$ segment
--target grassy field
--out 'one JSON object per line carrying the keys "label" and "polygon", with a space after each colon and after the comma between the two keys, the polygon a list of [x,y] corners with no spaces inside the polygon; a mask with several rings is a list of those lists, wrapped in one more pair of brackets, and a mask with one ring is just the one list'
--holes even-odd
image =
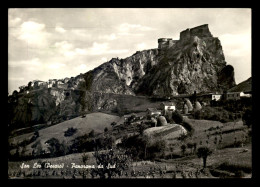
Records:
{"label": "grassy field", "polygon": [[[116,122],[121,118],[117,116],[101,113],[92,113],[87,115],[86,116],[85,118],[79,117],[66,121],[50,127],[43,129],[39,130],[39,138],[36,140],[40,140],[41,143],[44,147],[46,141],[52,138],[56,138],[61,142],[65,141],[69,145],[70,141],[78,137],[90,132],[92,130],[93,130],[97,133],[102,133],[106,127],[110,130],[112,128],[111,124],[112,122]],[[17,143],[30,138],[33,136],[33,133],[29,133],[27,134],[21,135],[16,137],[12,137],[9,141],[10,143],[17,144]],[[67,137],[64,136],[64,132],[71,127],[76,128],[77,132],[71,136]],[[26,147],[27,151],[26,152],[27,154],[32,152],[32,148],[30,147],[36,142],[33,142]],[[11,152],[13,153],[16,151],[14,150]]]}

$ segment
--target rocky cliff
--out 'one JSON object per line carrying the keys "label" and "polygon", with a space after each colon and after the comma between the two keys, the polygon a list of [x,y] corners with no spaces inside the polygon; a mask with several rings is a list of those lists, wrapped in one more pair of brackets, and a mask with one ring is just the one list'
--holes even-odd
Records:
{"label": "rocky cliff", "polygon": [[159,48],[147,50],[137,52],[131,56],[124,59],[115,58],[84,74],[68,79],[65,87],[60,85],[56,87],[41,87],[33,88],[29,85],[18,93],[14,93],[8,98],[9,104],[9,124],[20,124],[21,127],[28,125],[33,121],[35,123],[59,120],[68,116],[76,116],[85,111],[91,111],[99,109],[110,110],[117,105],[118,101],[107,95],[108,93],[134,95],[145,95],[155,97],[166,97],[181,94],[189,94],[196,91],[197,93],[211,91],[211,92],[227,90],[235,85],[234,74],[234,68],[226,63],[221,44],[219,39],[211,34],[207,24],[180,32],[180,40],[163,39],[159,39]]}

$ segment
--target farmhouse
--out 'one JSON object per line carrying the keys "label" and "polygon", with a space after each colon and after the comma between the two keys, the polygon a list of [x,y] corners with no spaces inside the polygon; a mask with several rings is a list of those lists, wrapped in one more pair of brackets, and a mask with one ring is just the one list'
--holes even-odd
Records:
{"label": "farmhouse", "polygon": [[212,95],[212,100],[219,101],[221,98],[222,94],[212,94],[211,97]]}
{"label": "farmhouse", "polygon": [[167,111],[175,111],[176,110],[175,103],[171,102],[162,102],[160,105],[160,109],[162,110],[162,114],[165,115]]}
{"label": "farmhouse", "polygon": [[252,97],[252,96],[251,92],[241,92],[240,95],[240,97]]}
{"label": "farmhouse", "polygon": [[226,93],[226,99],[229,100],[239,100],[240,98],[240,93],[242,92],[230,92]]}
{"label": "farmhouse", "polygon": [[146,112],[147,112],[148,115],[161,115],[161,111],[156,109],[157,108],[148,108]]}

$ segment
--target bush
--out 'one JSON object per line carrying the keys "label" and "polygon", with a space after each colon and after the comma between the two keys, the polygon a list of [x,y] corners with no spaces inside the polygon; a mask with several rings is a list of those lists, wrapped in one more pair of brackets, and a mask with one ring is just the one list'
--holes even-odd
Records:
{"label": "bush", "polygon": [[194,132],[194,129],[190,123],[186,121],[183,121],[181,124],[190,134],[191,136]]}
{"label": "bush", "polygon": [[180,147],[182,151],[183,156],[184,155],[187,147],[186,146],[184,143],[183,145],[180,146],[182,147]]}
{"label": "bush", "polygon": [[219,169],[228,171],[232,172],[236,173],[234,172],[242,171],[246,173],[251,173],[252,171],[252,166],[248,164],[234,163],[226,161],[226,162],[221,163],[217,168]]}
{"label": "bush", "polygon": [[181,114],[176,110],[176,111],[172,113],[172,119],[178,124],[182,123],[183,122],[183,118]]}
{"label": "bush", "polygon": [[68,128],[67,131],[64,132],[64,136],[67,137],[71,136],[77,132],[77,129],[72,127],[70,128]]}
{"label": "bush", "polygon": [[95,134],[94,130],[91,130],[89,134],[87,135],[91,138],[93,138]]}
{"label": "bush", "polygon": [[64,156],[68,151],[68,149],[66,145],[65,146],[65,142],[61,142],[63,143],[61,144],[58,139],[54,138],[52,138],[50,139],[44,143],[48,143],[49,144],[48,148],[50,152],[50,156],[53,157],[60,156]]}
{"label": "bush", "polygon": [[251,109],[247,109],[243,114],[242,116],[243,124],[249,127],[251,126],[253,121],[252,114],[252,110]]}
{"label": "bush", "polygon": [[239,170],[235,172],[235,177],[240,178],[241,178],[245,177],[245,173],[241,170]]}
{"label": "bush", "polygon": [[166,142],[163,140],[159,141],[155,141],[157,142],[150,144],[147,148],[147,158],[150,159],[155,159],[157,157],[161,157],[159,156],[163,155],[163,153],[166,147]]}
{"label": "bush", "polygon": [[220,107],[211,107],[207,106],[209,107],[205,107],[198,111],[194,111],[193,114],[194,118],[197,119],[203,119],[208,120],[219,121],[224,123],[227,122],[232,121],[232,119],[230,119],[230,113],[222,108]]}

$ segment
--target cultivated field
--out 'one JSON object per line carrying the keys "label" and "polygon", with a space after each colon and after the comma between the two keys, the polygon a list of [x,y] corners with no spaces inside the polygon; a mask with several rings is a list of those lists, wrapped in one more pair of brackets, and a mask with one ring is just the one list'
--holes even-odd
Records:
{"label": "cultivated field", "polygon": [[[70,141],[78,137],[90,132],[92,130],[94,130],[97,134],[99,133],[103,133],[105,128],[111,129],[111,123],[113,122],[117,122],[120,118],[120,117],[103,113],[92,113],[87,115],[83,119],[82,117],[78,117],[67,121],[65,121],[56,125],[39,130],[39,136],[37,140],[40,140],[41,144],[44,146],[46,141],[52,138],[56,138],[57,139],[61,142],[65,141],[68,144],[70,144]],[[16,137],[12,137],[9,141],[11,143],[16,144],[25,140],[26,139],[30,139],[33,135],[33,133],[30,133],[22,135]],[[64,136],[64,132],[71,127],[76,128],[77,132],[71,136],[67,137]],[[36,142],[34,142],[26,146],[27,151],[26,152],[27,154],[32,152],[32,148],[30,147]],[[11,152],[13,153],[16,151],[14,150]]]}

